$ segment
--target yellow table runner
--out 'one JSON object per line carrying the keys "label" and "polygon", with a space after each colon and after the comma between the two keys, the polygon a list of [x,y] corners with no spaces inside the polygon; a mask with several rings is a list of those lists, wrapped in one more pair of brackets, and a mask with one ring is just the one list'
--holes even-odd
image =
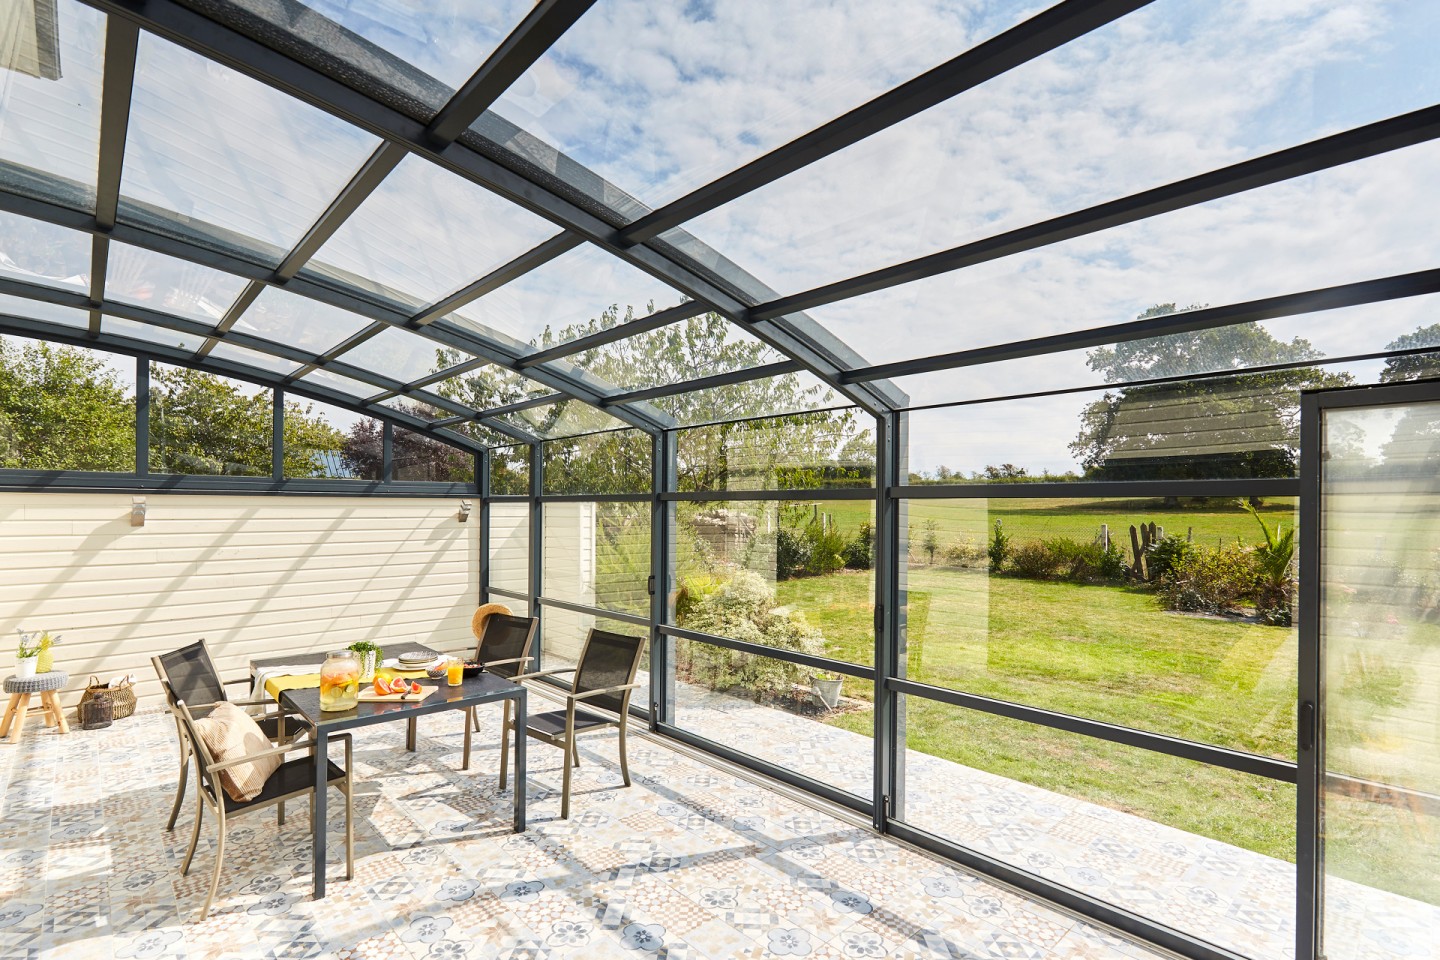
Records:
{"label": "yellow table runner", "polygon": [[[266,680],[265,692],[278,702],[280,694],[283,690],[309,688],[318,688],[320,683],[320,673],[275,676]],[[397,676],[413,679],[427,679],[425,670],[409,671],[402,671],[391,668],[381,667],[376,669],[376,676],[386,679],[392,679]]]}

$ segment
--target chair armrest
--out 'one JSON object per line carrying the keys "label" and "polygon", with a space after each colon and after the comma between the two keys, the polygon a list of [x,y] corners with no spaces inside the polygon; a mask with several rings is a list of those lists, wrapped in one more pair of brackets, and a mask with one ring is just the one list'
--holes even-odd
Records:
{"label": "chair armrest", "polygon": [[528,663],[534,660],[534,657],[526,656],[528,657],[521,657],[497,660],[482,661],[482,665],[487,668],[495,666],[524,663]]}
{"label": "chair armrest", "polygon": [[555,669],[545,670],[529,673],[517,675],[509,679],[515,681],[576,672],[578,668],[553,668]]}
{"label": "chair armrest", "polygon": [[[221,770],[269,756],[301,751],[313,751],[316,744],[312,739],[301,742],[295,742],[250,754],[246,756],[212,764],[207,767],[207,772],[212,774]],[[344,740],[347,759],[352,755],[351,734],[338,734],[329,739],[338,740]]]}
{"label": "chair armrest", "polygon": [[617,686],[589,691],[584,693],[567,695],[567,699],[572,702],[577,702],[603,695],[617,693],[640,688],[645,685],[637,682],[625,685]]}
{"label": "chair armrest", "polygon": [[220,679],[222,686],[226,686],[244,683],[252,683],[254,678],[248,674],[243,676],[239,676],[229,679]]}

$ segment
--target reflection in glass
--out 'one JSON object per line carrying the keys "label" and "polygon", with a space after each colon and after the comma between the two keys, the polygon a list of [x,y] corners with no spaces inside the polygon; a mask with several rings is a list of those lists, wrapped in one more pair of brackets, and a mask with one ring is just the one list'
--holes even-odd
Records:
{"label": "reflection in glass", "polygon": [[[1429,956],[1440,933],[1440,883],[1435,870],[1435,839],[1440,828],[1440,635],[1436,620],[1437,558],[1440,554],[1440,523],[1435,510],[1436,466],[1440,459],[1440,402],[1425,402],[1383,407],[1329,410],[1324,414],[1321,627],[1324,697],[1324,776],[1321,833],[1324,845],[1323,952],[1337,960],[1374,956],[1376,923],[1382,925],[1390,955]],[[1419,371],[1405,361],[1391,366],[1389,379],[1408,379]]]}
{"label": "reflection in glass", "polygon": [[382,480],[380,449],[381,424],[375,420],[332,405],[293,397],[287,393],[284,426],[284,474],[286,478],[377,481]]}
{"label": "reflection in glass", "polygon": [[[873,711],[868,704],[850,699],[866,685],[862,679],[843,677],[836,708],[826,708],[815,691],[813,670],[784,661],[677,638],[673,660],[675,682],[674,725],[739,752],[860,797],[869,798],[873,793]],[[817,845],[802,839],[786,845],[794,857],[803,861]]]}
{"label": "reflection in glass", "polygon": [[[649,633],[645,627],[595,614],[578,612],[545,605],[543,615],[543,635],[541,645],[541,668],[547,670],[577,665],[589,632],[592,628],[624,635],[643,636]],[[633,707],[648,702],[649,664],[649,651],[647,643],[636,679],[642,686],[631,699]],[[573,675],[566,673],[550,679],[568,688],[573,680]]]}
{"label": "reflection in glass", "polygon": [[311,383],[347,394],[357,399],[367,399],[384,392],[380,387],[360,381],[323,369],[314,369],[299,379],[300,383]]}
{"label": "reflection in glass", "polygon": [[81,232],[0,210],[0,275],[44,286],[88,291],[90,270],[91,243],[89,238]]}
{"label": "reflection in glass", "polygon": [[493,587],[529,594],[530,507],[528,503],[491,503],[490,508],[490,525],[486,535],[489,583]]}
{"label": "reflection in glass", "polygon": [[114,316],[107,315],[102,318],[101,333],[107,333],[192,352],[199,350],[205,344],[205,338],[171,329]]}
{"label": "reflection in glass", "polygon": [[680,491],[772,490],[870,487],[874,485],[875,457],[873,420],[853,408],[724,423],[681,431],[677,435],[677,467]]}
{"label": "reflection in glass", "polygon": [[528,445],[492,447],[490,453],[491,468],[490,479],[490,491],[492,495],[511,495],[528,496],[530,479],[530,449]]}
{"label": "reflection in glass", "polygon": [[[18,165],[24,173],[0,171],[0,181],[12,188],[73,206],[93,209],[97,168],[105,15],[72,0],[16,4],[6,14],[6,40],[0,60],[4,81],[0,86],[0,163]],[[41,178],[53,183],[38,187]]]}
{"label": "reflection in glass", "polygon": [[210,350],[210,355],[219,359],[228,360],[254,367],[281,376],[289,376],[301,367],[299,363],[276,356],[221,341]]}
{"label": "reflection in glass", "polygon": [[385,329],[337,357],[340,362],[371,371],[406,384],[446,368],[473,358],[470,354],[445,346],[419,334],[393,327]]}
{"label": "reflection in glass", "polygon": [[651,526],[649,503],[549,502],[543,512],[544,533],[542,595],[572,603],[643,616],[649,613],[647,581],[650,572]]}
{"label": "reflection in glass", "polygon": [[[874,663],[874,504],[869,501],[764,501],[676,502],[676,580],[675,623],[688,629],[860,664]],[[868,690],[855,696],[871,697]]]}
{"label": "reflection in glass", "polygon": [[109,246],[105,285],[106,298],[213,325],[219,322],[247,284],[243,278],[141,248],[112,241]]}
{"label": "reflection in glass", "polygon": [[[1265,499],[1254,514],[1235,499],[1174,497],[1145,499],[1020,499],[910,500],[907,505],[907,678],[916,681],[1252,753],[1294,760],[1297,635],[1292,623],[1296,589],[1294,556],[1295,504],[1290,498]],[[1266,549],[1266,529],[1281,547]]]}
{"label": "reflection in glass", "polygon": [[135,429],[134,360],[84,348],[0,335],[0,469],[69,470],[133,473],[135,469]]}
{"label": "reflection in glass", "polygon": [[596,408],[584,404],[577,400],[566,400],[501,415],[498,419],[542,439],[560,438],[607,430],[627,429],[624,422]]}
{"label": "reflection in glass", "polygon": [[542,478],[544,494],[591,495],[649,493],[652,484],[651,465],[653,448],[651,436],[638,430],[617,430],[546,442],[542,448]]}
{"label": "reflection in glass", "polygon": [[8,294],[0,294],[0,312],[21,318],[43,320],[68,326],[84,329],[88,327],[89,315],[85,310]]}
{"label": "reflection in glass", "polygon": [[[903,696],[905,801],[898,817],[914,827],[1247,957],[1279,957],[1293,948],[1295,888],[1295,785],[910,696]],[[968,896],[967,876],[940,869],[925,884],[927,891],[942,898]]]}
{"label": "reflection in glass", "polygon": [[150,432],[149,465],[150,473],[268,477],[272,474],[273,396],[269,389],[201,371],[153,363],[150,367],[151,389],[149,428]]}
{"label": "reflection in glass", "polygon": [[436,439],[396,426],[393,432],[393,478],[398,481],[430,481],[454,483],[474,483],[474,455],[468,451],[444,443]]}
{"label": "reflection in glass", "polygon": [[234,325],[235,329],[320,355],[372,324],[368,319],[337,307],[273,287],[266,287]]}
{"label": "reflection in glass", "polygon": [[347,284],[362,286],[406,308],[437,301],[529,249],[556,232],[551,224],[480,186],[415,156],[406,157],[319,251],[307,269]]}
{"label": "reflection in glass", "polygon": [[151,34],[141,33],[123,170],[121,219],[152,223],[173,233],[178,228],[197,241],[276,265],[301,238],[379,143],[374,137],[286,94]]}

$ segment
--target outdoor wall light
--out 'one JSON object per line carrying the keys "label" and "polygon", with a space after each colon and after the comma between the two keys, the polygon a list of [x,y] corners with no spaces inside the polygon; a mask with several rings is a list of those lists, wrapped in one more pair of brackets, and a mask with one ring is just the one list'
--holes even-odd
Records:
{"label": "outdoor wall light", "polygon": [[146,498],[137,496],[132,498],[132,506],[130,516],[130,522],[132,526],[141,527],[145,525],[146,514],[147,510]]}
{"label": "outdoor wall light", "polygon": [[460,506],[457,516],[458,521],[462,523],[467,522],[470,516],[472,507],[470,499],[461,499]]}

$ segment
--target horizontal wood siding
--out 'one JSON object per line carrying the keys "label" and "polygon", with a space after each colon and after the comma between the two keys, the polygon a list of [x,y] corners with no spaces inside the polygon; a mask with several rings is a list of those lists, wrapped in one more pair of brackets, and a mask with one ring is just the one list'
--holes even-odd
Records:
{"label": "horizontal wood siding", "polygon": [[463,649],[473,643],[468,624],[476,604],[480,561],[478,524],[457,522],[458,500],[148,495],[145,526],[132,527],[130,495],[93,494],[0,493],[0,675],[13,672],[17,628],[46,628],[63,635],[55,666],[71,673],[71,690],[82,689],[89,675],[136,674],[141,695],[153,704],[160,696],[149,657],[205,637],[225,677],[244,675],[252,658],[337,649],[362,638],[376,640],[392,652],[415,640],[440,649]]}

